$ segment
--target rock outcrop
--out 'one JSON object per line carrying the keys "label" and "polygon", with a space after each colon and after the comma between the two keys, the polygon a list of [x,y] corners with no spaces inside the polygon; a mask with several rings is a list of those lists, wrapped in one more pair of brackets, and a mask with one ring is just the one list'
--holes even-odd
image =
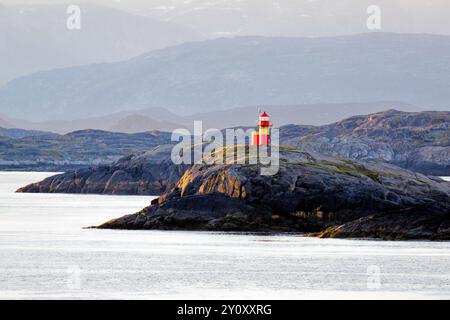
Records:
{"label": "rock outcrop", "polygon": [[369,115],[351,117],[342,121],[321,127],[301,126],[292,125],[280,128],[282,143],[307,151],[359,160],[373,160],[391,163],[410,170],[432,175],[445,176],[450,176],[450,112],[425,112],[411,113],[392,110]]}
{"label": "rock outcrop", "polygon": [[196,164],[186,171],[175,187],[140,212],[104,223],[97,228],[124,229],[146,229],[287,232],[312,232],[324,237],[342,236],[391,238],[396,239],[422,238],[433,239],[450,239],[450,184],[440,179],[417,174],[388,164],[362,162],[316,155],[287,148],[282,148],[279,172],[272,176],[263,176],[259,173],[260,165],[217,164],[212,165]]}
{"label": "rock outcrop", "polygon": [[103,165],[76,170],[50,177],[40,182],[31,184],[16,191],[19,192],[42,193],[66,193],[105,194],[128,195],[158,195],[172,188],[178,181],[188,167],[181,165],[174,165],[169,157],[172,149],[172,145],[161,145],[141,154],[124,157],[110,165]]}
{"label": "rock outcrop", "polygon": [[[133,134],[117,133],[98,130],[85,130],[73,132],[65,135],[38,133],[27,131],[8,130],[10,136],[0,136],[0,170],[52,171],[56,172],[67,171],[99,165],[109,165],[123,157],[133,153],[142,153],[158,145],[171,143],[170,139],[171,133],[155,131]],[[12,137],[12,133],[16,133],[16,137]]]}

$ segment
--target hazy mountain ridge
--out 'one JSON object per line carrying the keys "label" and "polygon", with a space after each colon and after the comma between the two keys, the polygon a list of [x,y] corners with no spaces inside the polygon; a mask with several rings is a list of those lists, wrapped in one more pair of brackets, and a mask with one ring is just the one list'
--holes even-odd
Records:
{"label": "hazy mountain ridge", "polygon": [[5,128],[10,128],[15,126],[10,122],[1,118],[0,119],[0,127]]}
{"label": "hazy mountain ridge", "polygon": [[[307,0],[282,0],[272,1],[250,0],[154,0],[150,1],[136,0],[121,1],[114,4],[133,7],[137,11],[162,19],[171,21],[194,28],[203,34],[211,36],[224,35],[305,36],[331,36],[355,33],[366,32],[367,28],[364,19],[368,6],[375,4],[370,0],[321,1]],[[450,34],[450,27],[448,23],[450,7],[446,0],[433,0],[429,1],[413,0],[408,0],[406,6],[402,0],[380,0],[375,3],[383,8],[383,30],[390,32],[406,32],[419,33]],[[414,23],[410,22],[414,16]]]}
{"label": "hazy mountain ridge", "polygon": [[371,33],[362,35],[330,38],[278,38],[244,37],[189,43],[151,52],[127,61],[46,71],[17,79],[0,88],[0,111],[11,117],[27,116],[28,120],[70,119],[109,114],[143,104],[161,106],[179,114],[191,114],[248,105],[286,105],[296,103],[334,103],[396,100],[435,109],[442,109],[449,105],[450,93],[446,85],[450,82],[450,37],[446,36]]}
{"label": "hazy mountain ridge", "polygon": [[27,137],[40,136],[56,136],[58,135],[52,132],[39,131],[35,130],[28,130],[11,128],[9,129],[0,127],[0,136],[14,139]]}
{"label": "hazy mountain ridge", "polygon": [[199,113],[191,116],[184,116],[173,113],[163,108],[155,107],[130,111],[124,111],[101,117],[96,117],[70,121],[66,120],[59,120],[39,122],[31,122],[17,119],[5,118],[15,127],[31,130],[50,131],[65,134],[73,131],[91,129],[129,133],[136,133],[151,130],[171,131],[177,128],[187,128],[192,129],[194,121],[202,120],[204,128],[214,128],[221,129],[239,126],[255,126],[260,110],[265,110],[271,115],[273,124],[277,127],[293,123],[307,125],[323,125],[333,123],[356,114],[374,113],[390,109],[406,111],[420,111],[422,108],[399,102],[388,102],[329,104],[277,105],[265,105],[241,107],[228,110]]}
{"label": "hazy mountain ridge", "polygon": [[[177,118],[177,116],[162,108],[157,107],[133,111],[123,111],[99,117],[93,117],[74,120],[57,120],[38,122],[33,122],[20,119],[4,117],[12,127],[22,128],[28,130],[34,130],[43,131],[47,130],[61,134],[66,134],[74,131],[87,130],[92,130],[114,131],[126,133],[136,133],[154,130],[160,130],[164,131],[170,128],[174,120],[182,122],[182,118]],[[137,130],[131,130],[138,124],[129,117],[134,117],[141,116],[148,120],[148,125]],[[179,127],[183,126],[180,123]]]}
{"label": "hazy mountain ridge", "polygon": [[85,2],[80,4],[81,12],[81,30],[71,31],[66,28],[66,20],[69,16],[66,11],[70,3],[49,5],[36,4],[4,6],[0,7],[0,27],[1,31],[0,36],[0,83],[4,82],[23,75],[42,70],[80,65],[91,63],[108,62],[123,60],[150,50],[157,49],[184,42],[201,39],[201,36],[189,28],[172,23],[107,7]]}

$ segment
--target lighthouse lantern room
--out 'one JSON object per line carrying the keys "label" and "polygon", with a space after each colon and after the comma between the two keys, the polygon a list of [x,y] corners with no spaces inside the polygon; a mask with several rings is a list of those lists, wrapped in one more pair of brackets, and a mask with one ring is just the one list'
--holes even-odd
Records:
{"label": "lighthouse lantern room", "polygon": [[269,115],[265,112],[264,112],[259,116],[258,127],[258,131],[253,132],[252,135],[252,145],[269,145],[270,143],[270,132],[271,128],[270,119]]}

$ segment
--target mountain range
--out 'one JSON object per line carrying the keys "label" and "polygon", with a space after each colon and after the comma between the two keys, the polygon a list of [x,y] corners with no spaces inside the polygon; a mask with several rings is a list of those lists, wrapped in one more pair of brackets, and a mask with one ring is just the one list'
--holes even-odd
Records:
{"label": "mountain range", "polygon": [[450,81],[450,36],[372,33],[366,34],[328,38],[285,38],[239,37],[187,43],[147,53],[126,61],[90,65],[46,71],[15,79],[0,88],[0,112],[9,116],[34,121],[65,119],[77,119],[139,109],[147,106],[163,107],[176,114],[189,115],[249,105],[286,105],[306,103],[336,103],[378,101],[400,101],[429,108],[446,110],[450,96],[447,86]]}
{"label": "mountain range", "polygon": [[[7,129],[7,128],[0,127],[0,137],[13,138],[13,139],[29,137],[40,137],[44,136],[49,137],[54,137],[58,136],[58,135],[52,132],[39,131],[35,130],[28,130],[12,128]],[[1,120],[0,123],[1,125]]]}
{"label": "mountain range", "polygon": [[86,2],[80,3],[81,13],[81,29],[71,31],[66,28],[66,21],[69,16],[66,12],[68,6],[75,3],[68,2],[53,5],[47,4],[19,4],[7,6],[0,3],[0,84],[21,76],[43,70],[95,63],[111,62],[126,59],[153,50],[184,42],[202,39],[200,35],[189,27],[181,26],[173,22],[163,21],[153,18]]}
{"label": "mountain range", "polygon": [[214,111],[185,116],[173,113],[163,108],[156,107],[130,111],[124,111],[104,116],[73,120],[58,120],[38,122],[32,122],[3,116],[5,128],[22,128],[28,130],[50,131],[63,134],[81,130],[93,129],[117,132],[134,133],[156,130],[165,131],[172,131],[178,128],[185,128],[192,129],[194,121],[202,120],[204,129],[214,128],[221,129],[242,126],[246,127],[255,125],[260,110],[264,110],[271,115],[273,124],[278,127],[290,124],[315,125],[324,125],[339,121],[344,118],[364,113],[374,113],[390,109],[406,111],[419,111],[423,109],[412,105],[399,102],[388,102],[360,103],[326,104],[280,105],[265,105],[241,107],[222,111]]}
{"label": "mountain range", "polygon": [[[280,144],[308,152],[354,160],[386,162],[408,169],[426,174],[445,176],[450,176],[450,112],[424,112],[410,113],[393,110],[367,115],[355,116],[324,126],[287,125],[280,127]],[[135,154],[134,166],[140,167],[140,154],[158,145],[171,144],[169,132],[149,132],[130,134],[93,130],[78,131],[64,135],[51,134],[34,136],[22,132],[20,137],[2,136],[0,131],[0,164],[5,169],[59,170],[64,165],[66,170],[98,164],[110,164],[121,157]],[[119,167],[124,168],[122,160]]]}
{"label": "mountain range", "polygon": [[370,0],[349,0],[341,1],[323,0],[319,1],[309,0],[282,0],[272,1],[250,0],[131,0],[124,1],[96,0],[111,5],[130,8],[150,16],[188,26],[205,35],[214,37],[226,35],[303,36],[332,36],[363,32],[367,31],[365,20],[367,8],[371,5],[376,4],[382,8],[382,29],[389,32],[404,32],[446,34],[450,34],[450,26],[448,22],[450,7],[447,0],[432,0],[428,1],[414,0],[379,0],[375,2]]}
{"label": "mountain range", "polygon": [[14,125],[10,122],[6,120],[0,118],[0,127],[5,128],[12,128],[16,125]]}

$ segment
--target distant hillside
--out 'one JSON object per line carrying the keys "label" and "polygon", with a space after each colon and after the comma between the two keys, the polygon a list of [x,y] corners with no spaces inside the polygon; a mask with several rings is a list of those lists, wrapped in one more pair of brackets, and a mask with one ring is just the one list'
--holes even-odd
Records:
{"label": "distant hillside", "polygon": [[8,121],[5,120],[0,118],[0,127],[3,128],[8,128],[13,127],[13,124]]}
{"label": "distant hillside", "polygon": [[77,3],[47,5],[33,4],[19,4],[12,6],[0,6],[0,84],[20,76],[43,70],[93,63],[111,62],[126,59],[151,50],[157,49],[184,42],[201,39],[200,35],[188,28],[169,22],[163,21],[110,8],[94,5],[85,1],[81,5],[81,30],[75,31],[70,31],[66,28],[67,10],[68,5]]}
{"label": "distant hillside", "polygon": [[320,126],[336,122],[352,116],[363,114],[374,113],[384,111],[390,109],[395,109],[407,111],[413,111],[420,110],[420,108],[404,103],[398,102],[376,102],[372,103],[353,103],[331,104],[316,104],[284,105],[265,105],[234,108],[229,110],[201,113],[187,117],[185,123],[192,124],[194,120],[203,120],[205,128],[218,128],[220,129],[239,126],[256,126],[259,110],[264,110],[271,116],[271,120],[274,126],[279,127],[289,124],[310,125]]}
{"label": "distant hillside", "polygon": [[296,147],[306,151],[358,160],[372,160],[388,162],[415,171],[430,174],[445,176],[450,176],[450,112],[431,112],[409,113],[392,110],[369,115],[352,117],[333,124],[321,127],[287,126],[280,129],[282,143]]}
{"label": "distant hillside", "polygon": [[150,129],[153,130],[160,130],[171,131],[180,128],[185,127],[184,125],[178,124],[163,120],[159,121],[143,115],[137,114],[133,114],[127,116],[122,119],[118,120],[117,122],[110,126],[109,130],[116,132],[120,132],[133,133],[145,131]]}
{"label": "distant hillside", "polygon": [[14,127],[23,128],[29,130],[51,131],[63,134],[69,133],[75,131],[93,129],[98,130],[129,133],[134,133],[146,131],[159,130],[164,131],[171,130],[175,125],[176,128],[183,127],[182,123],[186,120],[182,117],[179,117],[163,108],[155,108],[150,108],[133,111],[124,111],[111,114],[104,116],[86,118],[75,120],[58,120],[38,122],[33,122],[20,119],[6,118]]}
{"label": "distant hillside", "polygon": [[30,136],[16,139],[0,136],[0,169],[14,170],[15,169],[25,170],[54,171],[67,170],[101,164],[109,164],[124,156],[134,153],[140,153],[158,145],[170,143],[170,134],[162,132],[148,132],[136,134],[129,134],[108,132],[96,130],[85,130],[75,132],[65,135],[54,135]]}
{"label": "distant hillside", "polygon": [[58,135],[57,134],[50,132],[31,130],[16,129],[12,128],[11,129],[7,129],[0,127],[0,136],[14,139],[19,138],[29,137],[50,136],[56,137]]}
{"label": "distant hillside", "polygon": [[83,118],[108,114],[124,110],[136,109],[143,105],[162,106],[170,111],[180,114],[192,114],[249,105],[285,105],[309,103],[334,103],[380,101],[402,101],[427,108],[444,110],[448,108],[450,75],[446,67],[450,65],[450,36],[374,33],[360,35],[326,38],[279,38],[243,37],[188,43],[150,52],[127,61],[45,71],[17,79],[0,88],[0,112],[9,116],[33,121]]}
{"label": "distant hillside", "polygon": [[271,115],[273,124],[278,127],[289,124],[316,125],[324,125],[339,121],[347,117],[361,114],[374,113],[390,109],[395,109],[405,111],[418,111],[422,108],[399,102],[375,102],[373,103],[314,104],[292,105],[265,105],[241,107],[223,111],[214,111],[195,114],[191,116],[184,116],[170,112],[163,108],[149,108],[132,111],[120,112],[102,117],[95,117],[69,121],[61,120],[38,122],[32,122],[15,119],[7,119],[17,127],[34,130],[47,130],[63,134],[77,130],[94,129],[130,133],[142,132],[152,130],[171,131],[177,128],[192,128],[194,121],[202,120],[205,128],[216,128],[221,129],[239,126],[254,126],[257,120],[258,110],[263,109]]}

